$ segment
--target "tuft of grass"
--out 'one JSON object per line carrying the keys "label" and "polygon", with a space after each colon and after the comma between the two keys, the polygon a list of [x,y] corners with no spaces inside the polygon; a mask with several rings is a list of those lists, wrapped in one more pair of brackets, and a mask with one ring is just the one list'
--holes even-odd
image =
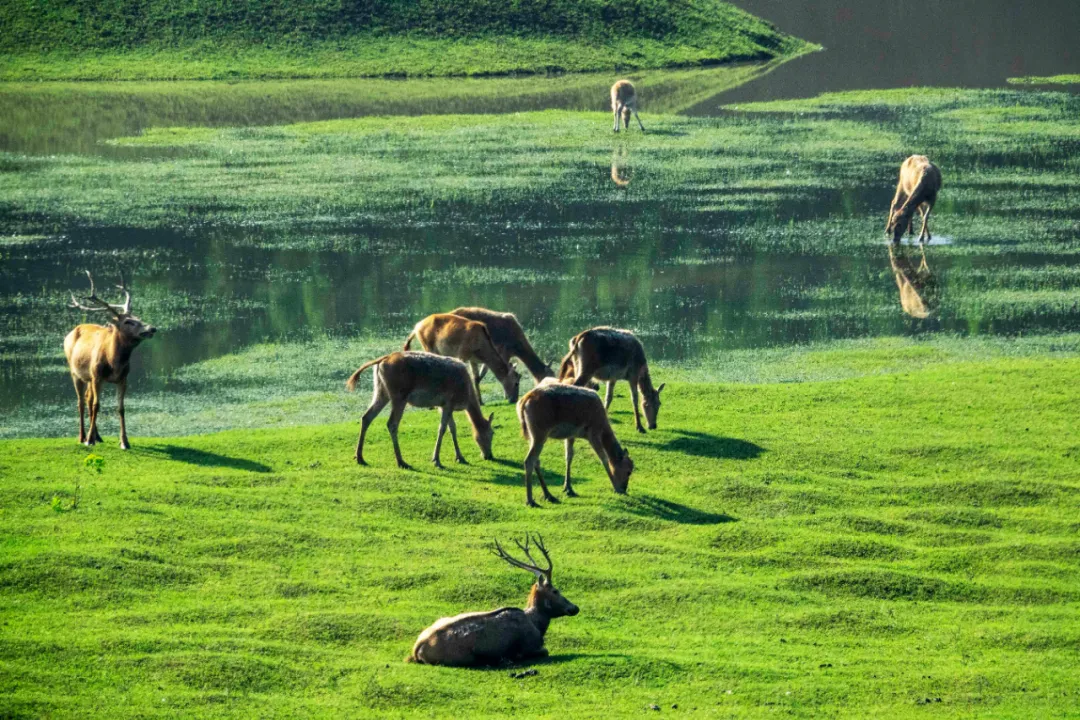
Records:
{"label": "tuft of grass", "polygon": [[1063,74],[1051,76],[1034,76],[1012,77],[1008,78],[1007,82],[1011,84],[1026,85],[1071,85],[1080,84],[1080,74]]}

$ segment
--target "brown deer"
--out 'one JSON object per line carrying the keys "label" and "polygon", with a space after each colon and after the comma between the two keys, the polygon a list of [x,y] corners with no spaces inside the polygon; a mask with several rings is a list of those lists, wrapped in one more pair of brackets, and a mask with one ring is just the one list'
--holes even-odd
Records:
{"label": "brown deer", "polygon": [[629,128],[631,113],[637,121],[641,130],[645,130],[640,120],[637,109],[637,97],[634,85],[628,80],[622,79],[614,83],[610,91],[611,99],[611,106],[614,117],[614,132],[620,132],[620,115],[626,129]]}
{"label": "brown deer", "polygon": [[596,393],[588,389],[559,383],[548,378],[522,398],[516,406],[524,437],[531,443],[524,463],[527,506],[536,507],[532,492],[531,476],[535,472],[546,501],[557,502],[547,488],[539,464],[540,455],[547,438],[564,439],[566,467],[563,489],[568,498],[576,496],[571,484],[571,467],[574,454],[574,441],[579,438],[586,438],[603,464],[616,493],[625,494],[634,465],[633,461],[619,443],[610,425],[605,409]]}
{"label": "brown deer", "polygon": [[[450,313],[432,314],[417,324],[404,342],[404,350],[409,350],[413,339],[417,338],[425,351],[461,360],[473,366],[475,376],[475,365],[482,364],[490,368],[502,385],[507,401],[517,402],[520,385],[520,375],[512,364],[508,363],[498,352],[490,332],[483,322],[478,322]],[[483,403],[477,386],[477,395]]]}
{"label": "brown deer", "polygon": [[464,409],[472,426],[474,439],[479,447],[485,460],[493,459],[492,451],[493,429],[491,424],[494,414],[485,419],[467,368],[464,363],[455,359],[422,352],[396,352],[373,360],[360,367],[346,382],[347,389],[353,391],[361,374],[369,367],[374,367],[374,384],[372,401],[363,416],[355,456],[357,464],[364,465],[363,450],[366,433],[372,421],[387,404],[391,404],[391,413],[387,424],[398,466],[404,469],[412,469],[402,458],[398,440],[398,426],[407,405],[425,408],[441,408],[442,415],[432,460],[436,468],[443,468],[440,459],[441,444],[445,431],[449,426],[457,462],[467,463],[459,447],[453,413]]}
{"label": "brown deer", "polygon": [[654,390],[644,350],[640,342],[631,332],[607,327],[596,327],[579,334],[569,341],[569,352],[562,361],[558,377],[560,381],[572,380],[573,385],[586,386],[592,378],[607,382],[604,408],[609,408],[613,398],[614,384],[620,380],[627,380],[630,386],[637,432],[645,433],[639,410],[639,388],[641,393],[640,409],[644,412],[649,429],[656,430],[658,413],[661,405],[660,394],[665,386],[664,382]]}
{"label": "brown deer", "polygon": [[930,241],[931,237],[928,223],[928,219],[942,185],[942,176],[940,171],[926,156],[912,155],[903,162],[895,195],[892,202],[885,232],[887,237],[891,232],[894,245],[899,243],[905,230],[913,234],[913,216],[917,209],[921,212],[922,224],[919,238],[920,242]]}
{"label": "brown deer", "polygon": [[527,534],[524,544],[514,540],[529,561],[516,560],[495,541],[495,553],[512,566],[532,572],[536,579],[529,595],[525,609],[506,607],[487,612],[473,612],[440,619],[420,634],[405,662],[454,666],[488,665],[503,662],[547,657],[548,653],[543,641],[552,619],[577,615],[579,608],[563,596],[552,584],[552,562],[540,536],[535,536],[534,543],[546,560],[546,567],[541,567],[530,553],[530,539]]}
{"label": "brown deer", "polygon": [[[79,422],[79,442],[90,446],[103,441],[97,429],[102,385],[107,382],[117,384],[117,399],[120,424],[120,448],[126,450],[130,448],[126,431],[125,412],[125,399],[131,354],[141,341],[154,336],[157,329],[131,314],[131,295],[122,282],[117,287],[126,294],[123,304],[110,304],[97,297],[92,276],[87,270],[91,293],[80,302],[71,294],[71,306],[87,312],[105,312],[111,315],[106,325],[79,324],[64,339],[64,351],[78,400]],[[84,427],[84,415],[89,405],[89,429]]]}
{"label": "brown deer", "polygon": [[[519,358],[538,383],[548,377],[554,377],[554,373],[550,366],[542,361],[529,342],[516,316],[511,313],[504,313],[478,307],[460,307],[450,311],[450,314],[483,323],[486,327],[496,349],[503,360],[509,363],[512,358]],[[480,393],[480,382],[486,374],[488,369],[486,365],[481,365],[479,373],[477,363],[471,363],[478,390]]]}

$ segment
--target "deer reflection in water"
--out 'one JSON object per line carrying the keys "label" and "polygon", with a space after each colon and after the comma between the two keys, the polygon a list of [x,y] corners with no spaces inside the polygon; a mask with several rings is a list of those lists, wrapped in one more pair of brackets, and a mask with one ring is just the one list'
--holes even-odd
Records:
{"label": "deer reflection in water", "polygon": [[633,170],[628,160],[628,153],[625,147],[620,147],[613,151],[611,166],[611,179],[617,187],[622,188],[628,187],[633,177]]}
{"label": "deer reflection in water", "polygon": [[888,250],[890,263],[900,295],[901,307],[905,313],[915,318],[924,319],[928,317],[937,309],[939,302],[937,280],[928,266],[925,247],[920,244],[919,249],[921,259],[917,266],[914,258],[908,255],[908,251],[902,245],[889,245]]}

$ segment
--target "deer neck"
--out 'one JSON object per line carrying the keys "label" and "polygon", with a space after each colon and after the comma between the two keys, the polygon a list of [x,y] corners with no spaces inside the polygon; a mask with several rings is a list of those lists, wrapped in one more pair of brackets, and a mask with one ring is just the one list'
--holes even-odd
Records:
{"label": "deer neck", "polygon": [[606,464],[610,475],[614,474],[618,460],[623,454],[623,450],[618,442],[612,429],[609,426],[602,430],[599,437],[599,443],[605,452],[607,457]]}
{"label": "deer neck", "polygon": [[651,380],[651,376],[647,366],[643,366],[639,375],[639,386],[642,392],[648,394],[654,394],[655,390]]}
{"label": "deer neck", "polygon": [[526,616],[537,629],[540,633],[542,637],[545,635],[551,621],[551,617],[541,609],[537,599],[538,594],[535,587],[530,593],[525,611]]}
{"label": "deer neck", "polygon": [[112,350],[112,358],[113,364],[122,366],[129,362],[131,354],[141,341],[141,338],[128,336],[123,333],[114,325],[109,324],[110,330]]}
{"label": "deer neck", "polygon": [[475,388],[470,387],[470,395],[465,408],[466,413],[470,421],[474,428],[481,429],[486,428],[489,424],[487,418],[485,418],[475,394]]}
{"label": "deer neck", "polygon": [[526,338],[519,338],[515,344],[513,355],[519,357],[531,374],[538,380],[550,376],[550,372],[547,367],[535,352]]}

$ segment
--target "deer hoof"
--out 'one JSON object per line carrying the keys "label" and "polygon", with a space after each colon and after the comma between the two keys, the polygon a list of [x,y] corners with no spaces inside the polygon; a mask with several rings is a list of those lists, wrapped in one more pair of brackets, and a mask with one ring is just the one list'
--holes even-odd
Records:
{"label": "deer hoof", "polygon": [[457,457],[456,460],[457,463],[465,465],[469,464],[467,460],[463,456],[461,457]]}
{"label": "deer hoof", "polygon": [[122,442],[120,445],[120,449],[125,451],[130,449],[130,444],[126,442]]}
{"label": "deer hoof", "polygon": [[636,428],[638,432],[642,434],[646,434],[646,432],[645,428],[639,425]]}
{"label": "deer hoof", "polygon": [[540,507],[534,500],[530,498],[525,503],[527,507],[534,508],[538,508]]}
{"label": "deer hoof", "polygon": [[568,487],[564,487],[564,493],[566,497],[571,498],[575,498],[579,496],[573,489]]}
{"label": "deer hoof", "polygon": [[554,496],[550,494],[545,494],[545,500],[550,503],[558,504],[560,501]]}
{"label": "deer hoof", "polygon": [[368,464],[362,456],[356,456],[355,459],[357,464],[361,466],[367,466]]}
{"label": "deer hoof", "polygon": [[413,467],[409,464],[403,461],[400,461],[396,464],[398,464],[399,469],[408,470],[413,470]]}
{"label": "deer hoof", "polygon": [[440,470],[445,469],[445,467],[441,462],[437,460],[433,460],[432,463],[435,468]]}

